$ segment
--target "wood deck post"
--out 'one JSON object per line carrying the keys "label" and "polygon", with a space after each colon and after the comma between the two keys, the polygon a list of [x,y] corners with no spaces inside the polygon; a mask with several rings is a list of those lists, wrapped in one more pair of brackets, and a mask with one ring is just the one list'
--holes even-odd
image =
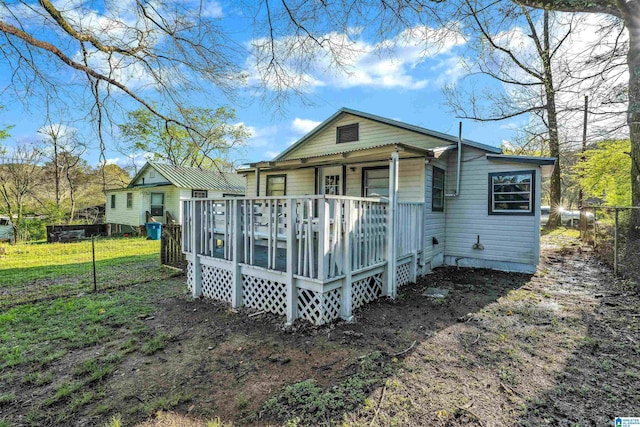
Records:
{"label": "wood deck post", "polygon": [[192,225],[191,242],[191,250],[193,258],[193,278],[194,282],[193,287],[193,297],[198,299],[202,294],[202,273],[199,254],[201,243],[200,239],[201,235],[202,221],[202,202],[196,201],[191,201],[192,207],[191,212],[192,216],[191,227]]}
{"label": "wood deck post", "polygon": [[318,244],[318,251],[317,255],[318,259],[318,274],[317,278],[320,280],[325,280],[327,276],[326,249],[329,239],[329,212],[326,198],[322,197],[317,199],[318,207],[317,206],[318,218],[318,236],[317,240]]}
{"label": "wood deck post", "polygon": [[341,318],[349,323],[353,320],[352,309],[352,269],[351,248],[353,228],[352,216],[353,212],[353,200],[345,200],[344,207],[344,235],[343,239],[344,243],[344,249],[343,253],[344,261],[343,260],[344,278],[342,288],[341,313]]}
{"label": "wood deck post", "polygon": [[389,167],[389,201],[387,223],[387,261],[386,288],[383,294],[392,298],[395,298],[397,291],[397,250],[396,227],[396,216],[398,197],[398,169],[399,157],[397,152],[392,152]]}
{"label": "wood deck post", "polygon": [[296,264],[296,255],[298,252],[296,208],[296,199],[287,199],[286,216],[286,236],[287,242],[286,263],[286,308],[287,324],[293,324],[297,316],[297,290],[294,275],[298,272],[295,270]]}
{"label": "wood deck post", "polygon": [[241,241],[242,241],[241,215],[240,200],[234,198],[232,202],[232,229],[228,241],[224,243],[230,243],[232,246],[232,260],[233,264],[232,275],[232,307],[237,308],[243,306],[242,283],[242,276],[240,270]]}

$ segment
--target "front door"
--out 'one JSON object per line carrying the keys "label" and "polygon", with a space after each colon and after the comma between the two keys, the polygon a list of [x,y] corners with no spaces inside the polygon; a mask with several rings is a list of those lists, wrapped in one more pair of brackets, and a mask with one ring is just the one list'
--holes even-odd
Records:
{"label": "front door", "polygon": [[343,195],[343,187],[342,166],[332,166],[330,167],[323,167],[320,169],[319,180],[319,193],[325,195]]}

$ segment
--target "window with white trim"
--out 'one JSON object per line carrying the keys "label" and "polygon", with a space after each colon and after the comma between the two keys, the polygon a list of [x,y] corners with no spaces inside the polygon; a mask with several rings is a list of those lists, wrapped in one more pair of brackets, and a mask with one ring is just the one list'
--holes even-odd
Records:
{"label": "window with white trim", "polygon": [[444,209],[444,178],[445,174],[444,170],[433,166],[432,183],[432,212],[442,212]]}
{"label": "window with white trim", "polygon": [[116,196],[117,195],[113,194],[111,196],[111,201],[110,205],[111,209],[115,209],[116,207]]}
{"label": "window with white trim", "polygon": [[362,182],[362,191],[363,197],[389,197],[389,167],[380,167],[378,168],[363,168],[362,173],[363,173]]}
{"label": "window with white trim", "polygon": [[152,216],[164,216],[164,193],[150,193],[150,212]]}
{"label": "window with white trim", "polygon": [[520,215],[531,215],[535,214],[534,207],[534,183],[535,171],[519,171],[515,172],[501,172],[489,174],[489,214]]}
{"label": "window with white trim", "polygon": [[340,175],[325,175],[324,194],[327,195],[340,195]]}
{"label": "window with white trim", "polygon": [[201,190],[193,189],[192,192],[192,198],[207,198],[208,196],[208,190]]}
{"label": "window with white trim", "polygon": [[133,207],[133,194],[132,192],[128,192],[126,195],[126,206],[129,210],[130,209]]}

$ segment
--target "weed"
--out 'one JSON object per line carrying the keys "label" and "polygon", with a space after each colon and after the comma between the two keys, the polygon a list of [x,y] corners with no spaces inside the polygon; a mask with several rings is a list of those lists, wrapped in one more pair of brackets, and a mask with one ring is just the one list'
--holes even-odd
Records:
{"label": "weed", "polygon": [[4,419],[0,419],[0,427],[11,427],[11,426],[10,422]]}
{"label": "weed", "polygon": [[15,402],[17,398],[15,394],[11,393],[2,393],[4,394],[0,394],[0,406],[2,406],[10,404]]}
{"label": "weed", "polygon": [[243,411],[247,408],[249,404],[249,400],[246,394],[242,392],[241,392],[237,394],[236,399],[236,409],[239,411]]}
{"label": "weed", "polygon": [[611,370],[613,367],[613,363],[612,361],[608,359],[603,359],[605,360],[599,360],[596,362],[596,366],[606,372]]}
{"label": "weed", "polygon": [[71,403],[70,403],[68,408],[72,412],[87,404],[93,400],[95,396],[95,394],[91,392],[86,392],[72,399]]}
{"label": "weed", "polygon": [[334,418],[362,404],[370,391],[377,386],[381,385],[385,378],[393,372],[395,364],[387,363],[386,357],[379,352],[374,352],[361,359],[357,366],[358,372],[329,389],[323,389],[312,378],[286,387],[280,394],[268,400],[263,406],[265,416],[282,420],[291,420],[298,416],[301,425],[313,425],[328,418]]}
{"label": "weed", "polygon": [[121,416],[119,415],[115,415],[103,426],[106,427],[122,427]]}
{"label": "weed", "polygon": [[143,345],[141,349],[142,352],[148,355],[151,355],[163,349],[166,345],[169,336],[165,333],[162,332],[154,337],[146,341]]}
{"label": "weed", "polygon": [[177,406],[182,403],[188,402],[192,399],[192,395],[187,393],[188,394],[181,394],[177,393],[169,396],[162,396],[150,402],[145,405],[145,410],[148,414],[152,414],[162,410],[162,411],[166,411],[171,409]]}
{"label": "weed", "polygon": [[78,390],[82,387],[82,383],[78,382],[68,383],[70,382],[66,382],[59,386],[56,390],[56,392],[54,396],[50,398],[45,401],[45,406],[49,406],[69,396]]}
{"label": "weed", "polygon": [[38,386],[40,386],[51,383],[53,376],[52,372],[48,371],[46,372],[37,371],[26,374],[23,379],[23,383]]}
{"label": "weed", "polygon": [[519,381],[516,375],[512,370],[510,367],[506,366],[499,369],[498,374],[499,377],[502,382],[512,385],[516,385],[520,382]]}

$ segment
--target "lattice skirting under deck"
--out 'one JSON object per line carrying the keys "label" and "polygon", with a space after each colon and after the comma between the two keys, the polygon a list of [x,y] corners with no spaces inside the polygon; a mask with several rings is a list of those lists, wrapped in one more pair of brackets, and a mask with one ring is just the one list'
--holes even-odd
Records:
{"label": "lattice skirting under deck", "polygon": [[231,271],[217,267],[206,265],[201,265],[202,271],[202,292],[203,296],[214,299],[226,302],[232,302],[233,282],[233,275]]}
{"label": "lattice skirting under deck", "polygon": [[286,315],[286,284],[250,275],[242,275],[242,282],[243,304],[248,307],[267,311],[275,314],[282,315]]}
{"label": "lattice skirting under deck", "polygon": [[191,261],[187,261],[186,268],[186,277],[188,290],[192,293],[193,293],[194,287],[194,279],[193,262]]}
{"label": "lattice skirting under deck", "polygon": [[411,262],[408,262],[401,265],[398,265],[396,270],[397,272],[397,281],[398,287],[406,285],[410,283],[411,271]]}
{"label": "lattice skirting under deck", "polygon": [[353,309],[360,307],[379,298],[382,294],[383,286],[383,273],[378,273],[352,283],[352,305]]}
{"label": "lattice skirting under deck", "polygon": [[335,319],[339,318],[340,314],[342,292],[341,287],[327,292],[321,293],[305,289],[298,289],[298,317],[309,321],[316,325],[321,325],[330,322]]}

